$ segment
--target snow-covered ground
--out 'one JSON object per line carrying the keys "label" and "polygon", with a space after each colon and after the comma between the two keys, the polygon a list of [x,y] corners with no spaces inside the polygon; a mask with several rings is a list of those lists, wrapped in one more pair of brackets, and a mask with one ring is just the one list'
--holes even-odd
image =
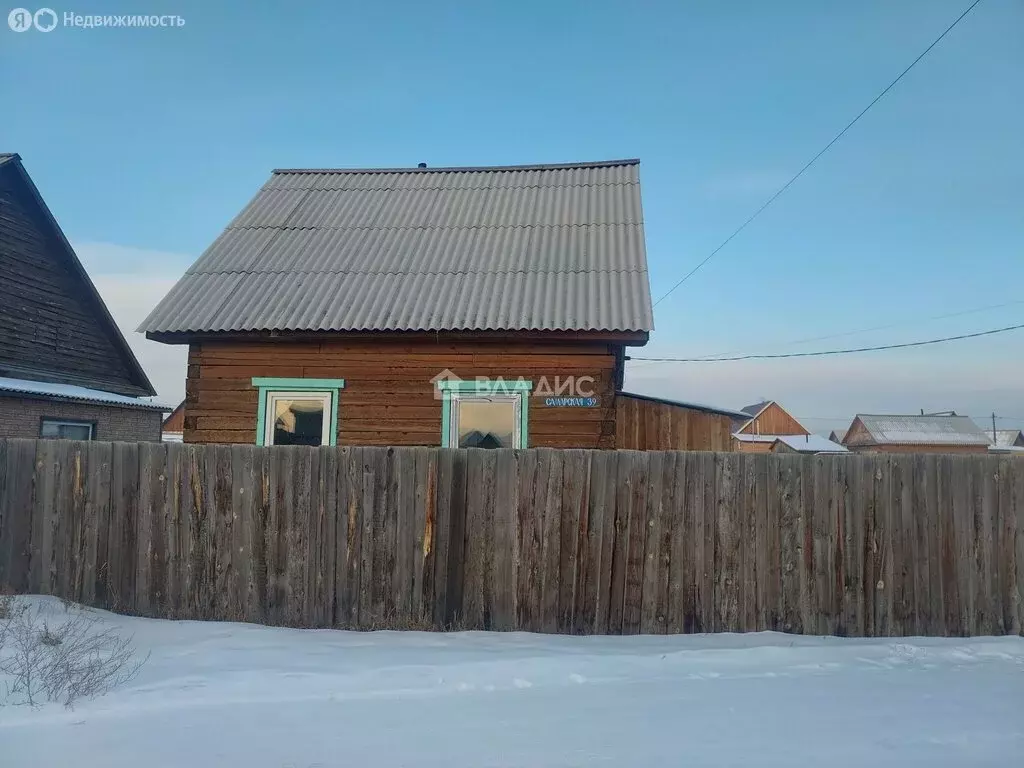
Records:
{"label": "snow-covered ground", "polygon": [[[773,634],[698,636],[579,637],[469,632],[452,634],[291,630],[239,624],[159,621],[101,614],[152,655],[137,678],[119,690],[68,710],[57,705],[0,707],[0,766],[74,766],[78,768],[244,767],[303,768],[335,766],[651,766],[814,765],[870,767],[1013,765],[1024,755],[1024,638],[857,640]],[[65,611],[57,601],[41,599],[55,617]]]}

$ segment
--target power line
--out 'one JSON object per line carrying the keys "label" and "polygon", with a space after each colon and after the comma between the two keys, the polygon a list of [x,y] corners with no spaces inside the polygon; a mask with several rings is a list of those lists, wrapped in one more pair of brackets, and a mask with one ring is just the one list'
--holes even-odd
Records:
{"label": "power line", "polygon": [[883,90],[852,120],[759,208],[706,257],[655,302],[655,307],[691,277],[715,256],[750,224],[792,185],[823,155],[835,144],[920,61],[982,1],[975,1],[925,49]]}
{"label": "power line", "polygon": [[1024,328],[1024,324],[1011,326],[972,333],[914,342],[847,349],[806,352],[771,354],[753,354],[729,357],[710,358],[665,358],[632,357],[628,359],[654,362],[673,362],[702,363],[764,359],[771,359],[826,356],[917,347],[998,334]]}
{"label": "power line", "polygon": [[[913,324],[957,317],[1024,304],[1024,300],[1019,300],[990,305],[913,320],[893,323],[814,337],[808,337],[787,342],[783,342],[773,346],[790,346],[819,341],[891,329]],[[728,355],[743,354],[737,350],[701,356],[705,360],[713,361]]]}

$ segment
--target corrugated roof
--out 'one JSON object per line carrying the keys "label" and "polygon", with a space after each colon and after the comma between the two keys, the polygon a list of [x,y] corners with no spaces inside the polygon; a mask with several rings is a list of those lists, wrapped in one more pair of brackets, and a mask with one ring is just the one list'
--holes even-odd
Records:
{"label": "corrugated roof", "polygon": [[[855,417],[860,420],[875,442],[879,444],[978,445],[989,445],[992,439],[967,416],[898,415],[885,415],[859,414]],[[847,445],[861,444],[851,442],[851,436],[847,435]]]}
{"label": "corrugated roof", "polygon": [[169,411],[172,407],[159,403],[79,386],[31,380],[0,377],[0,393],[42,397],[67,401],[104,404],[148,410]]}
{"label": "corrugated roof", "polygon": [[153,333],[279,330],[587,330],[650,331],[653,327],[637,160],[562,165],[418,169],[278,170],[152,312],[138,330]]}

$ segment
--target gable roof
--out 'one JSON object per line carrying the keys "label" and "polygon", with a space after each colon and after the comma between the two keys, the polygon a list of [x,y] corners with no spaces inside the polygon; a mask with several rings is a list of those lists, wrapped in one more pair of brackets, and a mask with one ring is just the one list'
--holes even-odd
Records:
{"label": "gable roof", "polygon": [[649,332],[653,327],[637,159],[578,164],[449,168],[278,170],[144,321],[138,329],[154,335],[192,332],[297,331],[589,330]]}
{"label": "gable roof", "polygon": [[[0,153],[0,171],[10,172],[23,189],[40,214],[39,218],[50,232],[52,239],[58,246],[54,255],[67,270],[82,301],[91,310],[90,315],[94,318],[103,334],[121,360],[128,377],[122,390],[140,395],[155,395],[156,391],[145,373],[57,222],[22,163],[20,156],[16,153]],[[19,371],[19,375],[34,376],[35,371]],[[0,227],[5,224],[0,216]]]}
{"label": "gable roof", "polygon": [[1017,447],[1024,447],[1024,433],[1018,429],[1000,429],[995,431],[994,435],[995,439],[993,445],[994,448],[1001,448],[1005,449]]}
{"label": "gable roof", "polygon": [[[871,438],[870,443],[878,444],[957,445],[990,445],[991,438],[967,416],[897,415],[856,414],[855,423],[859,421]],[[846,445],[864,444],[862,440],[852,441],[855,431],[852,425],[846,436]]]}

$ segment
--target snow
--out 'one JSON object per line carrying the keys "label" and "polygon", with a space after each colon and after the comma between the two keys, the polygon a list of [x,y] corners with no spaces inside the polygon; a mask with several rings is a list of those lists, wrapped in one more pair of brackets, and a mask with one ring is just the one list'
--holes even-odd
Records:
{"label": "snow", "polygon": [[[474,632],[446,634],[282,629],[230,623],[173,622],[96,613],[152,655],[137,678],[118,690],[67,710],[57,705],[0,707],[0,764],[119,768],[189,766],[324,768],[328,766],[704,766],[816,764],[834,766],[1005,766],[1024,750],[1024,638],[926,639],[840,639],[766,633],[678,636],[580,637]],[[36,598],[56,621],[65,610],[56,599]]]}

